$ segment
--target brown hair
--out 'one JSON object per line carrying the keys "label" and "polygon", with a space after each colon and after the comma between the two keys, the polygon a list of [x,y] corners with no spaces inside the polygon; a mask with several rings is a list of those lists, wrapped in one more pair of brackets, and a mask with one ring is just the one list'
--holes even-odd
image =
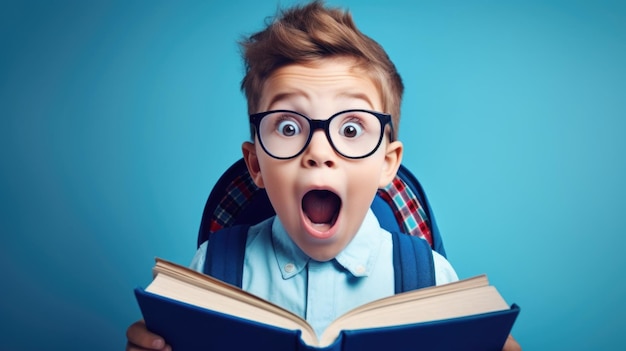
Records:
{"label": "brown hair", "polygon": [[329,57],[344,56],[355,58],[358,66],[367,73],[378,88],[381,95],[384,112],[393,115],[394,137],[396,140],[399,126],[401,100],[403,91],[403,83],[395,67],[382,47],[376,42],[358,30],[349,12],[334,8],[325,8],[323,1],[316,0],[308,4],[280,11],[267,25],[265,29],[252,35],[240,42],[246,73],[240,86],[247,98],[249,114],[259,112],[258,107],[264,82],[277,68],[294,63],[306,63]]}

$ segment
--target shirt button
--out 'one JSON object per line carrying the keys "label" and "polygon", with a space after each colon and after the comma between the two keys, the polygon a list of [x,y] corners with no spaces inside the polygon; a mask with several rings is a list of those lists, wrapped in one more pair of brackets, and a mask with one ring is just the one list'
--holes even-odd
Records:
{"label": "shirt button", "polygon": [[292,273],[295,269],[295,265],[292,263],[287,263],[284,267],[285,272],[288,273]]}
{"label": "shirt button", "polygon": [[364,266],[363,265],[359,265],[355,268],[355,272],[358,274],[362,274],[365,273],[365,269],[366,270]]}

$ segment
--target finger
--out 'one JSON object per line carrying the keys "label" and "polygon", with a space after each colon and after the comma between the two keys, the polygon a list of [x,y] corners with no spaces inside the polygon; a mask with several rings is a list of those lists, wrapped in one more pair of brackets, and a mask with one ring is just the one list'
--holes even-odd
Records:
{"label": "finger", "polygon": [[134,345],[129,342],[128,342],[126,346],[126,351],[172,351],[171,346],[167,345],[161,349],[159,350],[152,349],[148,349]]}
{"label": "finger", "polygon": [[521,347],[518,342],[514,339],[512,335],[509,334],[508,338],[507,339],[503,348],[503,351],[521,351]]}
{"label": "finger", "polygon": [[167,346],[163,338],[156,334],[152,333],[147,329],[143,320],[141,320],[132,324],[127,330],[127,335],[128,343],[127,350],[163,350]]}

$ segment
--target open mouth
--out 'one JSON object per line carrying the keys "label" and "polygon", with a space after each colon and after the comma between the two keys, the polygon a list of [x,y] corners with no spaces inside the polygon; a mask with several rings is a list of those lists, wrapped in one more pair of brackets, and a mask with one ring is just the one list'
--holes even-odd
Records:
{"label": "open mouth", "polygon": [[312,224],[320,229],[328,230],[336,223],[341,206],[341,200],[337,194],[327,190],[311,190],[305,194],[302,200],[302,208],[305,215],[311,222]]}

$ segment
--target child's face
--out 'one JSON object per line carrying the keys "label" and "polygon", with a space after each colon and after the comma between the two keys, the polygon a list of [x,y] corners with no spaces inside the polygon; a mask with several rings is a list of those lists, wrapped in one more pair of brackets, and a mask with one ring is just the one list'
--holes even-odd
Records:
{"label": "child's face", "polygon": [[[345,159],[333,149],[323,130],[315,130],[309,144],[302,153],[292,159],[277,159],[267,154],[256,139],[254,144],[245,142],[242,148],[245,159],[253,179],[259,187],[264,187],[277,214],[291,238],[305,253],[314,259],[324,261],[334,258],[352,239],[357,232],[379,187],[387,185],[394,178],[402,156],[402,145],[398,140],[390,143],[386,135],[376,151],[370,156],[360,159]],[[339,111],[351,109],[363,109],[381,112],[382,103],[380,93],[374,84],[363,71],[355,68],[354,61],[346,58],[323,59],[314,65],[293,64],[278,69],[266,81],[262,92],[259,112],[271,110],[290,110],[298,112],[312,119],[325,120]]]}

